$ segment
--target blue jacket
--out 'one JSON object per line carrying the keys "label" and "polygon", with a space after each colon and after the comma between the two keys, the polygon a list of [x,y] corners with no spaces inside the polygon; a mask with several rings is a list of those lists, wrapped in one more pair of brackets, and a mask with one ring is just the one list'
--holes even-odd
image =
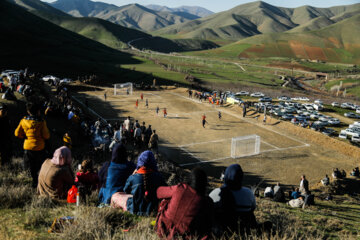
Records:
{"label": "blue jacket", "polygon": [[159,172],[153,172],[148,175],[148,180],[151,186],[150,191],[148,195],[149,199],[147,200],[145,199],[144,182],[143,177],[145,175],[136,173],[138,174],[131,175],[128,179],[124,188],[125,192],[134,196],[127,200],[127,210],[133,214],[142,215],[150,215],[151,212],[157,211],[158,203],[159,201],[156,196],[156,191],[158,187],[166,185],[162,176]]}
{"label": "blue jacket", "polygon": [[113,162],[111,162],[108,168],[107,176],[106,180],[106,184],[105,188],[101,188],[99,194],[99,199],[101,203],[104,203],[109,204],[111,199],[112,195],[117,192],[123,192],[126,181],[131,174],[132,174],[135,169],[135,164],[134,164],[130,162],[120,163],[120,164]]}

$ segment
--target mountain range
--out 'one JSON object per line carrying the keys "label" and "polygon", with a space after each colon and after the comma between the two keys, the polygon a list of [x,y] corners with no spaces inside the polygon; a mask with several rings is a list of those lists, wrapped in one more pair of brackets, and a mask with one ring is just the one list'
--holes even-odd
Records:
{"label": "mountain range", "polygon": [[168,9],[165,11],[154,10],[138,4],[131,4],[123,6],[118,6],[100,2],[95,2],[88,0],[58,0],[50,4],[50,5],[64,12],[76,17],[97,17],[120,25],[125,27],[132,28],[144,31],[153,31],[171,25],[186,22],[201,17],[192,13],[196,13],[205,14],[210,12],[205,9],[185,7],[176,10]]}
{"label": "mountain range", "polygon": [[317,8],[310,6],[304,6],[296,8],[288,8],[278,7],[259,1],[240,5],[227,11],[214,14],[203,18],[190,21],[180,24],[173,25],[156,31],[156,34],[169,36],[170,34],[174,38],[187,38],[210,39],[214,40],[221,39],[237,40],[253,36],[258,34],[280,32],[285,32],[297,28],[297,31],[316,30],[352,16],[356,14],[360,9],[360,4],[349,5],[345,6],[339,6],[328,8]]}
{"label": "mountain range", "polygon": [[183,12],[184,13],[188,13],[196,16],[200,18],[208,16],[215,13],[205,8],[196,6],[182,6],[174,8],[170,8],[166,6],[152,4],[150,5],[149,5],[144,6],[155,11],[172,12],[179,13]]}
{"label": "mountain range", "polygon": [[182,51],[188,51],[218,47],[216,44],[208,41],[201,40],[197,40],[191,43],[187,40],[174,40],[158,37],[153,38],[151,35],[135,29],[131,29],[102,19],[91,17],[74,17],[54,8],[47,4],[38,0],[7,0],[24,8],[30,12],[40,17],[66,29],[74,32],[113,48],[117,49],[121,49],[128,46],[127,43],[135,39],[143,39],[146,41],[139,41],[132,43],[133,46],[141,49],[145,48],[163,52]]}

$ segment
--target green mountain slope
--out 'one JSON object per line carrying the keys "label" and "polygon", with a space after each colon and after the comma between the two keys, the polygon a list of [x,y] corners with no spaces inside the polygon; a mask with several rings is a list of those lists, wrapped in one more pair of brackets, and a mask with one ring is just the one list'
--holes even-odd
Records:
{"label": "green mountain slope", "polygon": [[144,6],[146,7],[153,10],[158,11],[177,12],[188,13],[196,16],[202,18],[200,17],[205,17],[210,15],[214,13],[213,12],[205,8],[196,6],[183,6],[175,8],[169,8],[169,7],[152,4]]}
{"label": "green mountain slope", "polygon": [[250,58],[273,57],[282,57],[306,59],[319,60],[333,62],[339,62],[360,64],[360,45],[358,40],[360,37],[360,14],[359,14],[319,30],[305,32],[289,33],[264,34],[251,37],[223,47],[219,49],[206,51],[206,55],[214,55],[231,57]]}
{"label": "green mountain slope", "polygon": [[23,68],[28,66],[34,71],[46,72],[63,76],[70,76],[75,77],[79,75],[87,75],[94,73],[103,76],[119,76],[121,71],[117,64],[127,63],[131,62],[136,63],[137,61],[133,59],[128,55],[120,52],[60,27],[28,12],[22,8],[7,1],[0,1],[0,28],[2,32],[6,32],[6,34],[1,34],[0,39],[2,43],[0,46],[0,64],[1,68],[12,68],[16,69]]}
{"label": "green mountain slope", "polygon": [[335,22],[328,18],[323,16],[321,16],[316,18],[315,18],[304,24],[294,28],[288,31],[289,32],[300,32],[316,30],[326,27],[335,23]]}
{"label": "green mountain slope", "polygon": [[[128,42],[135,39],[151,39],[150,43],[146,41],[138,42],[133,46],[141,49],[144,48],[165,52],[195,50],[199,50],[199,48],[191,48],[192,45],[184,46],[168,39],[164,39],[160,38],[152,39],[150,35],[143,32],[118,25],[102,19],[85,17],[87,18],[77,18],[63,13],[38,0],[9,0],[27,9],[32,13],[60,26],[108,46],[116,49],[120,49],[128,46]],[[204,49],[217,47],[217,45],[207,41],[203,41]],[[36,8],[30,6],[34,6],[35,4]],[[48,11],[49,7],[51,11]],[[59,12],[62,14],[57,14]]]}
{"label": "green mountain slope", "polygon": [[53,6],[63,11],[76,16],[80,16],[95,17],[110,21],[125,27],[146,31],[152,31],[171,25],[185,22],[199,17],[188,13],[187,14],[172,12],[164,12],[152,10],[138,4],[131,4],[119,7],[114,5],[97,2],[93,2],[89,0],[58,0],[50,4]]}
{"label": "green mountain slope", "polygon": [[184,23],[171,26],[161,29],[155,32],[158,35],[174,35],[175,38],[188,38],[211,39],[224,39],[237,40],[263,33],[269,33],[284,32],[305,24],[309,24],[308,30],[312,28],[311,25],[325,26],[324,19],[320,18],[314,23],[308,22],[320,17],[330,18],[343,13],[360,9],[360,4],[327,8],[317,8],[309,6],[305,6],[293,9],[273,6],[263,2],[259,1],[241,5],[229,10],[208,16],[204,18],[198,19]]}

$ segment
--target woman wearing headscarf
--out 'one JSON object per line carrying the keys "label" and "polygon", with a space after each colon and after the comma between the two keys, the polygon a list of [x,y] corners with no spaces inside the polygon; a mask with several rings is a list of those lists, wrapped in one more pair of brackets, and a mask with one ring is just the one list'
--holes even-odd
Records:
{"label": "woman wearing headscarf", "polygon": [[157,190],[157,197],[160,199],[164,199],[160,205],[160,213],[156,223],[157,232],[160,238],[165,238],[169,240],[177,238],[186,239],[195,239],[195,236],[200,237],[204,237],[211,233],[212,223],[213,203],[211,199],[206,195],[207,179],[206,173],[199,168],[192,169],[190,180],[188,183],[181,183],[177,185],[168,187],[159,187]]}
{"label": "woman wearing headscarf", "polygon": [[162,176],[158,171],[156,159],[151,151],[145,151],[139,156],[137,164],[136,170],[133,175],[128,178],[124,188],[124,192],[133,196],[128,199],[126,205],[127,211],[139,215],[149,215],[153,212],[157,210],[158,204],[158,199],[156,196],[156,191],[158,187],[166,185]]}
{"label": "woman wearing headscarf", "polygon": [[74,175],[71,166],[72,161],[71,152],[69,148],[64,146],[57,149],[54,153],[52,159],[48,159],[42,164],[41,169],[39,174],[37,190],[40,195],[48,196],[54,199],[65,199],[68,191],[74,182]]}
{"label": "woman wearing headscarf", "polygon": [[[209,195],[215,203],[215,215],[217,230],[221,231],[227,229],[234,231],[248,229],[257,227],[257,223],[255,218],[254,211],[256,207],[256,201],[253,192],[248,188],[242,186],[243,176],[243,172],[241,166],[237,164],[232,164],[225,170],[224,179],[224,184],[219,188],[214,189]],[[239,226],[239,221],[240,223],[240,229]]]}
{"label": "woman wearing headscarf", "polygon": [[100,179],[100,183],[103,183],[100,190],[99,195],[99,199],[101,203],[109,204],[111,199],[112,195],[117,192],[123,192],[126,181],[130,175],[134,172],[135,168],[135,164],[127,160],[128,158],[126,148],[123,144],[117,143],[114,147],[112,153],[112,157],[111,161],[109,165],[104,164],[103,168],[100,170],[99,175]]}

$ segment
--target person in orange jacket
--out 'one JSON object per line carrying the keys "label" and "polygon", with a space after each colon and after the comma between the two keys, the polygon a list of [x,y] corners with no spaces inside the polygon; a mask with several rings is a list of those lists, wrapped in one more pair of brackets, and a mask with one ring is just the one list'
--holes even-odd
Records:
{"label": "person in orange jacket", "polygon": [[48,130],[46,122],[41,116],[40,111],[40,106],[37,104],[29,102],[26,106],[28,115],[23,118],[20,122],[18,126],[15,131],[15,136],[22,139],[25,139],[23,147],[24,149],[24,168],[25,170],[29,169],[31,174],[32,180],[32,186],[36,188],[38,181],[38,173],[45,158],[45,140],[50,138],[49,128]]}

